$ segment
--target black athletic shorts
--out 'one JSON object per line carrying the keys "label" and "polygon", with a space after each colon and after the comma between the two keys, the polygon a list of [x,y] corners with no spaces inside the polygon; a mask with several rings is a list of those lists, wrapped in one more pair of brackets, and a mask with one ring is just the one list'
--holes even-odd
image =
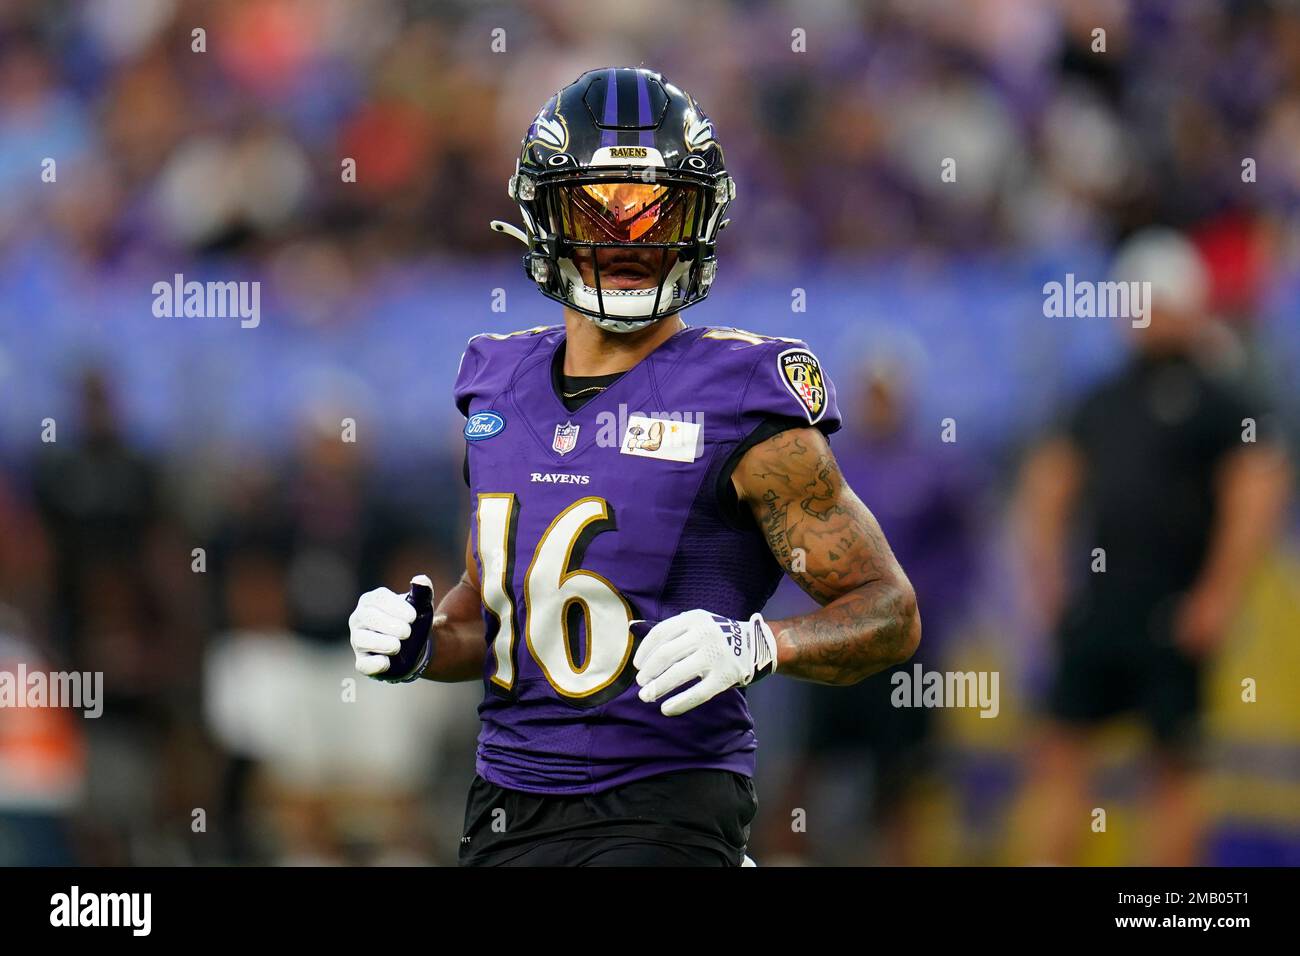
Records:
{"label": "black athletic shorts", "polygon": [[922,663],[915,658],[849,686],[829,687],[810,684],[803,685],[809,697],[805,751],[810,757],[826,762],[842,761],[851,764],[866,758],[870,760],[875,779],[873,802],[878,812],[890,811],[908,797],[908,788],[933,764],[934,711],[924,707],[896,707],[891,700],[896,689],[892,682],[894,673],[902,672],[912,676],[914,663]]}
{"label": "black athletic shorts", "polygon": [[703,769],[662,773],[590,795],[540,795],[500,787],[476,775],[470,787],[458,860],[462,866],[740,866],[744,857],[758,803],[752,778],[731,771]]}
{"label": "black athletic shorts", "polygon": [[1049,708],[1051,715],[1067,725],[1090,726],[1124,713],[1134,713],[1144,722],[1162,749],[1185,758],[1194,756],[1199,737],[1199,718],[1202,705],[1202,663],[1181,650],[1173,640],[1172,614],[1175,602],[1172,598],[1161,601],[1133,602],[1079,600],[1066,615],[1058,636],[1058,656],[1050,693]]}

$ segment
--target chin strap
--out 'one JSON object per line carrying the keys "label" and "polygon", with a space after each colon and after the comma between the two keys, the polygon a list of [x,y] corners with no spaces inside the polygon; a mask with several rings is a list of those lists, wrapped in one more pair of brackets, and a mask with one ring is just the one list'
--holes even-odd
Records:
{"label": "chin strap", "polygon": [[528,238],[524,232],[518,227],[506,222],[498,220],[491,220],[490,225],[492,230],[514,237],[526,246],[530,245]]}
{"label": "chin strap", "polygon": [[[570,260],[562,260],[560,272],[562,278],[573,291],[569,304],[580,305],[593,310],[603,304],[605,297],[616,297],[614,290],[605,290],[601,292],[586,286]],[[590,310],[582,312],[597,325],[605,330],[623,333],[637,331],[656,321],[664,316],[619,315],[607,305],[603,310],[606,314],[602,316],[593,315]],[[660,298],[666,290],[671,300],[681,277],[689,270],[691,262],[683,260],[677,262],[669,272],[663,284],[656,290],[636,290],[637,293],[657,292]],[[501,220],[490,220],[490,227],[493,231],[513,237],[532,250],[532,244],[527,234],[517,226]],[[598,306],[577,302],[579,289],[589,297],[596,298]],[[546,271],[550,262],[542,261],[533,265],[539,265]],[[544,274],[540,278],[534,270],[534,281],[545,282]],[[630,299],[633,293],[623,293]]]}
{"label": "chin strap", "polygon": [[642,330],[660,319],[648,317],[634,320],[622,319],[601,318],[583,313],[585,317],[602,329],[618,333],[626,333]]}

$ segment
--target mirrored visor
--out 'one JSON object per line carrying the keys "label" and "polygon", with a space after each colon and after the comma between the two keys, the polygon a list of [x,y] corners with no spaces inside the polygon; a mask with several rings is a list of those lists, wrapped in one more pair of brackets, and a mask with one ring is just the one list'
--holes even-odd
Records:
{"label": "mirrored visor", "polygon": [[700,186],[648,183],[624,182],[558,184],[554,188],[559,230],[567,240],[581,242],[646,243],[675,243],[694,238],[701,199]]}

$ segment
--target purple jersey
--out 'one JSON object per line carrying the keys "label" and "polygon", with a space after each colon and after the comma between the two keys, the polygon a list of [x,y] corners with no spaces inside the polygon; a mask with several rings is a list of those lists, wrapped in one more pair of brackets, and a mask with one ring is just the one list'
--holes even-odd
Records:
{"label": "purple jersey", "polygon": [[631,627],[633,620],[658,621],[695,607],[741,620],[762,609],[783,574],[754,521],[735,520],[734,495],[727,500],[732,455],[774,421],[798,419],[832,433],[840,424],[833,387],[804,343],[726,329],[685,327],[578,411],[568,412],[552,385],[552,364],[565,336],[561,326],[503,335],[483,334],[470,339],[455,383],[455,400],[466,418],[474,555],[480,569],[487,643],[477,773],[499,786],[539,793],[589,793],[671,770],[713,768],[753,775],[756,741],[745,696],[734,687],[682,716],[663,717],[658,705],[639,701],[632,660],[644,627]]}

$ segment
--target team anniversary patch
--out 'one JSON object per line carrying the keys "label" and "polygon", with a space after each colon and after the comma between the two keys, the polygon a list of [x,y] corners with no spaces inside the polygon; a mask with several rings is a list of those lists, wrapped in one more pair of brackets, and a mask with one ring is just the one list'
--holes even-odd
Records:
{"label": "team anniversary patch", "polygon": [[799,402],[807,415],[810,424],[815,424],[822,416],[825,410],[827,398],[823,374],[817,359],[808,349],[795,348],[782,351],[778,357],[778,366],[783,384]]}

